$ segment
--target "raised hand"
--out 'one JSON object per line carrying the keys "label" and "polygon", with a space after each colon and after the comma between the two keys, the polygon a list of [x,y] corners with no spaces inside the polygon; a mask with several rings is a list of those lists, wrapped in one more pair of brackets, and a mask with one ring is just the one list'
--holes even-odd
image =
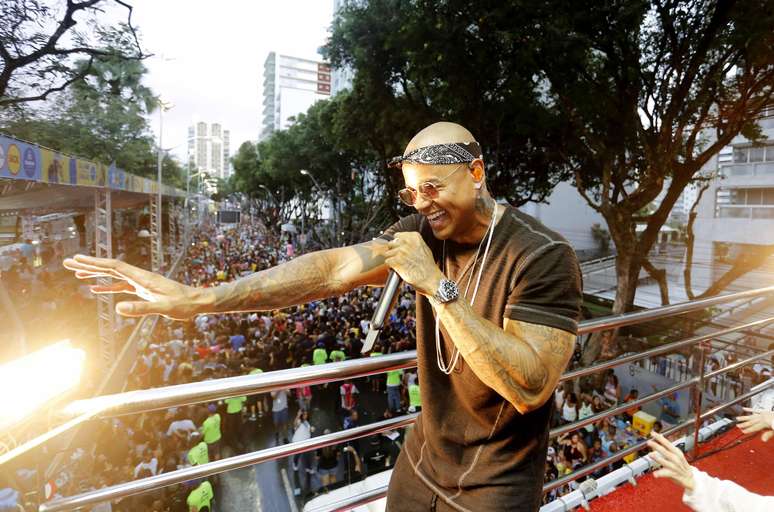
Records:
{"label": "raised hand", "polygon": [[144,301],[124,301],[116,304],[116,312],[124,316],[135,317],[151,314],[160,314],[170,318],[184,320],[204,311],[211,292],[205,288],[201,289],[187,286],[159,275],[128,264],[119,260],[93,257],[82,255],[77,255],[64,260],[63,264],[68,270],[73,270],[77,279],[88,279],[100,277],[111,277],[118,281],[108,286],[93,285],[89,287],[93,293],[126,293],[135,295]]}
{"label": "raised hand", "polygon": [[757,410],[750,408],[744,407],[743,410],[753,414],[747,415],[737,416],[738,426],[744,433],[751,433],[765,430],[761,436],[761,438],[765,443],[774,436],[774,413],[773,411]]}
{"label": "raised hand", "polygon": [[652,439],[647,441],[647,445],[653,450],[648,456],[662,467],[653,473],[655,478],[668,478],[677,484],[689,491],[693,491],[694,485],[694,480],[692,470],[683,453],[668,440],[660,434],[653,431],[651,433]]}

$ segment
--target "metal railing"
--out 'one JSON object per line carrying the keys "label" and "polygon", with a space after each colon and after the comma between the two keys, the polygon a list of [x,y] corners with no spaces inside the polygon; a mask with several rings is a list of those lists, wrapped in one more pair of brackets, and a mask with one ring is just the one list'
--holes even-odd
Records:
{"label": "metal railing", "polygon": [[[416,366],[416,351],[294,369],[116,394],[72,403],[62,412],[65,417],[84,415],[103,418],[201,402],[354,378]],[[417,415],[408,415],[287,445],[236,456],[147,478],[127,482],[46,503],[41,506],[40,511],[66,510],[132,495],[196,478],[209,476],[233,469],[291,455],[410,424]],[[692,424],[699,426],[703,417],[753,396],[749,393],[701,414],[701,389],[706,379],[772,355],[774,351],[767,351],[705,375],[702,355],[699,376],[648,396],[552,430],[550,436],[554,437],[617,414],[680,389],[698,387],[693,399],[697,417],[666,432],[676,431]],[[600,331],[677,315],[711,306],[774,292],[773,286],[763,288],[582,322],[577,334]],[[708,334],[694,337],[563,374],[561,381],[573,379],[620,365],[694,346],[716,336],[774,322],[772,317]],[[644,441],[544,486],[544,493],[592,472],[644,447]],[[387,491],[369,492],[367,501],[382,498]],[[357,504],[366,503],[360,495]]]}

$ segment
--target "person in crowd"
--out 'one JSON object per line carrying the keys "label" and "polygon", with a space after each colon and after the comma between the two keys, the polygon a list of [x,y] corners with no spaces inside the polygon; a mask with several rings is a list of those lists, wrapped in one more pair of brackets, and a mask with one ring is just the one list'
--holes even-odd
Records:
{"label": "person in crowd", "polygon": [[204,441],[208,446],[208,452],[213,460],[219,460],[221,455],[220,451],[222,434],[221,429],[221,416],[217,411],[217,406],[214,404],[209,404],[207,408],[208,413],[207,417],[203,422],[199,430],[202,435]]}
{"label": "person in crowd", "polygon": [[608,374],[605,381],[603,398],[607,401],[609,406],[613,407],[619,404],[621,393],[618,378],[612,370]]}
{"label": "person in crowd", "polygon": [[[321,483],[326,492],[337,480],[337,469],[339,464],[340,452],[338,446],[327,446],[318,450],[316,455],[317,463],[317,472],[320,478]],[[324,434],[329,434],[331,430],[325,429]]]}
{"label": "person in crowd", "polygon": [[272,403],[272,419],[275,430],[275,436],[276,444],[279,445],[281,439],[286,445],[288,442],[289,415],[288,404],[288,394],[287,390],[271,391]]}
{"label": "person in crowd", "polygon": [[562,408],[562,420],[564,424],[575,422],[578,418],[578,404],[577,395],[571,391],[565,395],[565,399]]}

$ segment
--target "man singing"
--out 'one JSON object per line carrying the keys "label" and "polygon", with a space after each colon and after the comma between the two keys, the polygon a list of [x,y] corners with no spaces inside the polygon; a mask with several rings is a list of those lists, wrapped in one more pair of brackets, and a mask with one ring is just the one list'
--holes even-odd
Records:
{"label": "man singing", "polygon": [[98,259],[79,255],[64,262],[81,279],[107,274],[120,280],[109,287],[92,286],[94,293],[133,293],[149,301],[120,302],[115,309],[124,316],[138,316],[155,313],[182,320],[201,313],[272,310],[338,295],[364,285],[384,286],[390,268],[417,291],[417,345],[422,411],[397,461],[390,484],[386,507],[390,511],[468,510],[473,511],[536,511],[541,501],[553,391],[573,351],[582,298],[581,272],[573,249],[564,238],[511,206],[497,205],[487,190],[481,149],[469,131],[454,123],[436,123],[419,132],[392,164],[401,168],[405,182],[399,198],[417,212],[398,221],[376,240],[352,246],[310,253],[278,266],[214,288],[191,288],[116,260]]}

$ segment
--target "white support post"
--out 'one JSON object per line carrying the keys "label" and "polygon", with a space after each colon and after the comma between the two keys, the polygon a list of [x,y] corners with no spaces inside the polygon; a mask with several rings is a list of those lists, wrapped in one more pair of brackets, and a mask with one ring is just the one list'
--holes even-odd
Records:
{"label": "white support post", "polygon": [[168,224],[169,228],[168,231],[169,235],[170,253],[173,253],[179,246],[178,230],[179,212],[177,204],[175,204],[174,199],[170,199],[170,205],[168,209]]}
{"label": "white support post", "polygon": [[[94,218],[95,256],[102,258],[112,258],[112,215],[111,192],[108,188],[95,190],[95,214]],[[101,352],[105,371],[111,367],[115,359],[116,351],[114,334],[115,330],[115,322],[114,299],[112,294],[97,294],[98,327]],[[97,284],[101,286],[109,286],[112,282],[112,278],[106,277],[98,277]]]}
{"label": "white support post", "polygon": [[160,197],[153,194],[150,198],[150,219],[151,263],[151,270],[154,272],[161,272],[163,267],[163,246],[161,245],[162,237],[161,232],[162,228],[161,219],[161,210]]}

